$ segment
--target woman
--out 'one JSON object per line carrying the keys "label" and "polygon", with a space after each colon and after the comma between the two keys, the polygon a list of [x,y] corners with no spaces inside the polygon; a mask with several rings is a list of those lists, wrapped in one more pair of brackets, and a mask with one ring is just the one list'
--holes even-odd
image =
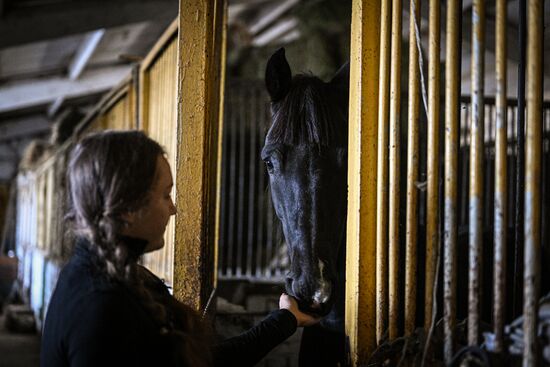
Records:
{"label": "woman", "polygon": [[49,306],[42,337],[41,366],[189,366],[232,365],[245,366],[255,364],[274,347],[294,333],[296,327],[314,324],[318,320],[299,311],[295,300],[284,294],[280,297],[280,308],[259,324],[242,335],[212,346],[209,332],[194,310],[179,302],[169,294],[163,282],[137,262],[141,255],[162,248],[164,244],[163,235],[170,216],[177,212],[170,195],[173,183],[169,165],[159,144],[137,131],[114,132],[107,131],[90,135],[82,140],[73,151],[69,164],[67,177],[72,209],[69,216],[77,239],[73,256],[61,273]]}

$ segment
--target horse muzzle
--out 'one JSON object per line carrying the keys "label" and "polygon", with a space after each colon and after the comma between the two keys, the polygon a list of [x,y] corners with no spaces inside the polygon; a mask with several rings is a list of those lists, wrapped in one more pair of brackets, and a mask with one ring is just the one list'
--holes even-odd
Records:
{"label": "horse muzzle", "polygon": [[306,286],[303,282],[297,281],[291,278],[286,278],[286,287],[287,293],[296,299],[300,310],[307,313],[322,317],[327,315],[331,310],[334,303],[332,293],[333,286],[331,282],[316,282],[317,287]]}

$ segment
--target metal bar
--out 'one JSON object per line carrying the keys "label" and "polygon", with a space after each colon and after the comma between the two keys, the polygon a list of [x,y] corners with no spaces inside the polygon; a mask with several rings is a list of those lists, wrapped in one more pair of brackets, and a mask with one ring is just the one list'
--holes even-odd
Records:
{"label": "metal bar", "polygon": [[497,0],[496,7],[496,123],[495,149],[494,224],[494,255],[493,282],[494,286],[493,295],[493,327],[495,338],[495,351],[501,352],[503,348],[503,329],[505,320],[506,288],[506,244],[507,222],[507,207],[506,203],[507,195],[507,106],[506,99],[507,91],[506,74],[507,66],[506,57],[507,53],[506,42],[506,27],[507,11],[506,0]]}
{"label": "metal bar", "polygon": [[236,255],[236,273],[239,277],[244,273],[243,269],[246,264],[243,264],[244,230],[244,195],[245,190],[244,186],[245,180],[245,153],[246,137],[245,133],[246,117],[246,113],[244,93],[244,89],[239,90],[239,104],[238,109],[239,113],[238,124],[239,133],[238,144],[238,151],[239,155],[238,166],[238,184],[236,197],[238,198],[237,203],[237,235],[236,246],[237,250]]}
{"label": "metal bar", "polygon": [[401,88],[400,84],[401,66],[401,46],[402,24],[402,0],[394,0],[392,10],[392,32],[391,53],[392,57],[390,79],[390,116],[389,153],[390,166],[389,167],[389,312],[388,316],[389,320],[389,340],[394,340],[398,335],[399,303],[399,198],[399,173],[400,167],[399,163],[400,149],[400,108]]}
{"label": "metal bar", "polygon": [[471,106],[469,103],[463,106],[462,105],[460,120],[461,129],[458,133],[460,137],[460,140],[465,142],[458,147],[459,151],[460,159],[458,163],[460,166],[458,171],[459,175],[458,177],[460,190],[458,193],[458,205],[457,210],[460,210],[458,221],[458,229],[467,226],[468,221],[467,217],[468,183],[468,175],[467,175],[469,164],[468,158],[469,156],[469,152],[467,148],[470,144],[470,140],[469,127],[471,123]]}
{"label": "metal bar", "polygon": [[429,0],[429,31],[428,100],[428,115],[427,182],[427,208],[426,241],[425,310],[425,321],[424,326],[427,333],[432,322],[434,282],[436,270],[439,239],[438,223],[439,213],[439,125],[440,101],[440,0]]}
{"label": "metal bar", "polygon": [[447,5],[446,54],[445,113],[446,118],[445,125],[445,149],[444,224],[444,355],[446,364],[450,364],[452,360],[455,340],[454,331],[456,324],[456,256],[457,224],[456,210],[457,204],[457,184],[458,138],[459,116],[460,75],[461,9],[461,0],[448,0]]}
{"label": "metal bar", "polygon": [[237,135],[237,114],[236,107],[239,105],[237,96],[231,92],[230,96],[231,106],[231,113],[228,132],[230,144],[229,173],[229,209],[228,214],[229,218],[228,222],[227,249],[228,273],[235,275],[236,271],[235,267],[236,263],[234,245],[235,247],[235,222],[237,218],[236,212],[237,188],[236,184],[237,170],[237,144],[238,140]]}
{"label": "metal bar", "polygon": [[409,91],[408,106],[407,169],[407,186],[406,225],[405,284],[405,323],[404,332],[407,337],[414,331],[415,325],[416,303],[417,253],[418,195],[416,184],[418,177],[419,152],[418,147],[420,94],[418,58],[419,58],[416,37],[415,19],[420,26],[420,0],[410,0],[409,32]]}
{"label": "metal bar", "polygon": [[[226,135],[224,132],[226,128],[226,109],[225,96],[228,94],[225,92],[226,82],[227,48],[228,5],[225,1],[222,5],[223,12],[222,19],[221,41],[220,72],[219,101],[218,139],[217,144],[218,152],[217,150],[218,157],[216,171],[216,183],[215,230],[215,257],[214,262],[217,268],[215,269],[214,288],[218,287],[219,264],[218,263],[222,248],[220,247],[224,222],[222,220],[223,211],[222,206],[224,186],[222,186],[223,176],[227,168],[222,165],[226,159],[223,148]],[[208,296],[210,300],[213,295]]]}
{"label": "metal bar", "polygon": [[249,172],[248,202],[247,245],[247,273],[250,277],[252,274],[253,250],[257,244],[257,240],[254,238],[255,216],[254,210],[256,206],[255,198],[257,198],[256,191],[256,174],[257,158],[256,137],[255,130],[253,125],[257,120],[255,112],[255,88],[249,88],[248,90],[250,94],[248,100],[252,102],[249,106],[249,119],[247,124],[249,139],[249,156],[248,160]]}
{"label": "metal bar", "polygon": [[[266,202],[269,198],[269,191],[266,186],[265,180],[266,176],[266,170],[263,162],[260,159],[261,170],[259,170],[259,185],[258,220],[258,224],[257,228],[259,248],[258,257],[258,264],[261,264],[257,274],[263,276],[267,268],[267,261],[265,249],[267,244],[265,240],[266,236],[265,235],[266,213],[268,209]],[[260,107],[261,105],[258,121],[260,125],[256,133],[263,139],[263,132],[268,130],[266,120],[267,108],[263,108],[266,102],[263,97],[258,103]]]}
{"label": "metal bar", "polygon": [[515,231],[514,267],[513,308],[513,314],[516,315],[521,308],[521,297],[523,290],[521,275],[523,273],[521,260],[523,257],[523,225],[524,195],[523,197],[525,183],[524,179],[525,167],[525,90],[526,42],[526,7],[525,0],[520,0],[518,4],[519,8],[519,52],[518,75],[518,103],[517,114],[516,137],[516,190]]}
{"label": "metal bar", "polygon": [[[263,187],[264,164],[261,160],[257,158],[255,164],[257,165],[256,178],[256,208],[254,208],[255,212],[256,223],[255,227],[256,257],[255,263],[256,267],[254,275],[258,279],[262,274],[262,256],[264,244],[262,241],[261,229],[262,225],[262,220],[263,200],[265,191]],[[253,128],[253,134],[255,135],[256,143],[255,148],[257,153],[259,153],[262,146],[261,132],[264,131],[262,118],[264,110],[262,110],[263,102],[261,91],[255,88],[254,99],[254,107],[255,115],[253,123],[257,124]]]}
{"label": "metal bar", "polygon": [[483,99],[484,91],[484,62],[485,12],[485,5],[483,0],[474,0],[472,12],[472,93],[472,122],[470,128],[471,143],[470,148],[469,231],[469,285],[468,308],[468,344],[477,346],[479,333],[481,293],[482,236],[483,172],[483,160],[484,144],[483,140],[484,116],[484,103]]}
{"label": "metal bar", "polygon": [[227,260],[228,256],[227,249],[227,243],[228,239],[227,235],[228,210],[228,204],[227,200],[229,184],[228,179],[228,159],[230,151],[229,150],[229,136],[228,131],[230,130],[229,121],[231,106],[229,102],[231,98],[231,93],[226,93],[224,100],[225,105],[224,110],[224,121],[223,119],[224,128],[222,147],[221,181],[220,188],[221,192],[220,199],[220,224],[218,246],[218,272],[220,277],[227,275]]}
{"label": "metal bar", "polygon": [[377,344],[381,343],[386,327],[387,314],[388,280],[387,274],[388,268],[387,263],[388,259],[387,250],[388,198],[387,184],[388,180],[388,130],[389,108],[389,92],[390,50],[391,0],[383,0],[381,6],[381,19],[379,85],[378,143],[377,178],[377,191],[376,262],[376,340]]}
{"label": "metal bar", "polygon": [[540,236],[541,192],[542,95],[543,87],[543,70],[542,66],[543,54],[543,9],[541,1],[529,0],[528,5],[527,60],[527,121],[525,187],[525,211],[524,234],[525,245],[524,268],[524,321],[523,326],[524,338],[523,367],[536,366],[538,358],[537,324],[538,314],[538,303],[540,284],[540,266],[541,240]]}

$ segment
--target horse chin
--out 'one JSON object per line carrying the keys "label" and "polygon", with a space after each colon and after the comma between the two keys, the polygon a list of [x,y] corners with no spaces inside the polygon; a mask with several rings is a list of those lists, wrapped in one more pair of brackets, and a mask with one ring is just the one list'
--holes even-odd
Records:
{"label": "horse chin", "polygon": [[323,317],[327,316],[330,312],[332,308],[332,303],[316,304],[318,303],[307,303],[299,301],[298,304],[300,310],[306,313],[316,317]]}

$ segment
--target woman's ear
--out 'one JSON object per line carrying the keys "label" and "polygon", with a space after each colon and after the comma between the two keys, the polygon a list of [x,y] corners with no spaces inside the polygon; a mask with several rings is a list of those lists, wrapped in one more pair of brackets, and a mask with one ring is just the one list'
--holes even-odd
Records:
{"label": "woman's ear", "polygon": [[122,220],[128,225],[132,225],[135,221],[136,216],[137,212],[133,211],[129,212],[128,212],[121,214],[121,216]]}

